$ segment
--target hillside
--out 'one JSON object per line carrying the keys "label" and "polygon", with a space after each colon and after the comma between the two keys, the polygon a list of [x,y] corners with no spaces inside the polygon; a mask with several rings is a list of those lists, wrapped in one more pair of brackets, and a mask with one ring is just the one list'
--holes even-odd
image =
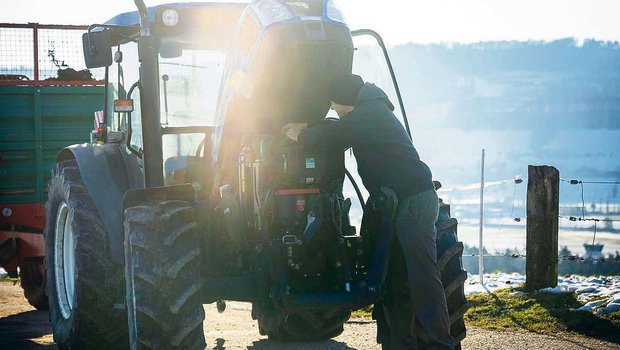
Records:
{"label": "hillside", "polygon": [[[390,52],[404,99],[416,146],[425,160],[430,164],[436,178],[444,183],[445,188],[480,181],[480,149],[486,148],[486,181],[510,179],[517,175],[527,178],[527,164],[556,166],[564,179],[620,181],[620,43],[586,41],[580,44],[569,38],[552,42],[487,42],[465,45],[426,45],[410,44],[393,47]],[[589,210],[604,213],[607,204],[611,204],[610,212],[617,212],[620,203],[619,186],[599,186],[589,185],[584,187],[584,200]],[[491,188],[488,201],[500,204],[509,211],[515,194],[512,184]],[[561,207],[581,206],[581,195],[578,187],[569,185],[561,192]],[[464,203],[477,196],[476,190],[452,193]],[[525,200],[525,183],[517,192],[518,200]],[[516,213],[524,213],[517,203]]]}

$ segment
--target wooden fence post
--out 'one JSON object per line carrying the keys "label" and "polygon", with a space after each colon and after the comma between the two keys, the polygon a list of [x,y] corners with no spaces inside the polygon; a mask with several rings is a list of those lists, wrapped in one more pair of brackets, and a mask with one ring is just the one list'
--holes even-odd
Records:
{"label": "wooden fence post", "polygon": [[529,165],[528,171],[527,214],[526,259],[526,281],[525,286],[527,290],[537,290],[543,288],[557,286],[558,272],[559,190],[559,171],[553,166],[535,166]]}

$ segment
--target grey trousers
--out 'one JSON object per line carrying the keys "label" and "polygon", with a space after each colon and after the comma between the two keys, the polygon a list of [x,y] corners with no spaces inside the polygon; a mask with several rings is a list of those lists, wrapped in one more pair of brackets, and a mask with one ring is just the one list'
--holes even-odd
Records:
{"label": "grey trousers", "polygon": [[[450,350],[454,348],[454,341],[449,331],[450,327],[446,301],[437,262],[436,249],[436,232],[435,223],[438,217],[439,203],[435,190],[430,190],[399,201],[395,222],[396,238],[393,242],[386,284],[387,291],[383,301],[382,310],[385,323],[378,322],[378,328],[385,328],[378,335],[384,349],[394,350],[407,349],[435,349]],[[419,345],[417,340],[418,336],[422,340]]]}

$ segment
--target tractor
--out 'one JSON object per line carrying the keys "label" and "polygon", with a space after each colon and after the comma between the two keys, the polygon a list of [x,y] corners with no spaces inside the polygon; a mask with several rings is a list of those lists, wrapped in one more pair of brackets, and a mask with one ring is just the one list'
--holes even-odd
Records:
{"label": "tractor", "polygon": [[[352,71],[355,50],[354,37],[366,36],[377,43],[390,70],[395,90],[399,91],[382,38],[371,30],[350,31],[340,10],[332,0],[256,0],[249,3],[181,3],[147,7],[142,0],[134,0],[138,11],[120,14],[104,23],[92,24],[82,38],[87,68],[105,67],[106,83],[104,113],[91,143],[67,147],[60,152],[49,185],[46,234],[47,285],[54,338],[60,348],[205,349],[203,304],[216,303],[222,312],[227,301],[249,302],[260,333],[275,341],[307,341],[328,339],[340,335],[352,312],[382,300],[393,230],[393,216],[399,200],[388,187],[376,198],[365,198],[345,164],[345,151],[326,144],[317,149],[305,149],[281,134],[282,126],[292,122],[331,123],[326,87],[330,77]],[[463,287],[467,274],[461,267],[462,245],[456,238],[456,220],[450,217],[449,206],[442,203],[438,223],[437,250],[451,318],[453,335],[459,343],[465,335],[463,315],[467,307]],[[351,225],[352,200],[344,197],[343,184],[348,180],[357,191],[356,205],[364,210],[360,226]]]}

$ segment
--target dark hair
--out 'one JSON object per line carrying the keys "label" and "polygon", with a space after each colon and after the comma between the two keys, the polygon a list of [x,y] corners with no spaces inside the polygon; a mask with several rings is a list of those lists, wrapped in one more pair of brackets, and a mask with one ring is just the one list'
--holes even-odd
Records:
{"label": "dark hair", "polygon": [[341,105],[354,106],[356,100],[360,90],[364,84],[363,80],[359,75],[351,74],[339,76],[330,80],[328,87],[328,95],[330,100]]}

